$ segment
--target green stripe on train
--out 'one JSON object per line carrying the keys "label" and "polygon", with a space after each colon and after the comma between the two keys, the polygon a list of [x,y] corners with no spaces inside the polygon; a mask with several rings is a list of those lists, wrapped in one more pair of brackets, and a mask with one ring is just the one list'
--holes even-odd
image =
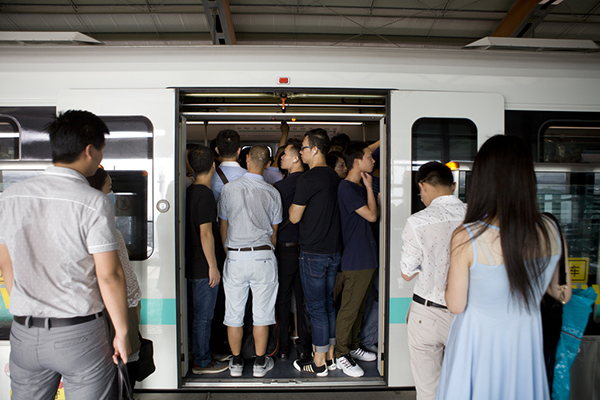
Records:
{"label": "green stripe on train", "polygon": [[141,316],[141,325],[176,325],[176,319],[177,315],[176,308],[176,299],[148,299],[144,298],[140,300],[142,305]]}
{"label": "green stripe on train", "polygon": [[406,316],[407,312],[413,298],[407,297],[402,297],[400,298],[390,298],[390,318],[389,320],[390,324],[406,324]]}

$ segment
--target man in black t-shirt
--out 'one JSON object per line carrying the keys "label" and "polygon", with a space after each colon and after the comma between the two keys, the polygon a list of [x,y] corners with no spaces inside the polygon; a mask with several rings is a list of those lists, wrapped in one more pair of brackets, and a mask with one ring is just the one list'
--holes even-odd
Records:
{"label": "man in black t-shirt", "polygon": [[328,376],[328,370],[334,370],[336,366],[333,360],[333,351],[335,344],[335,331],[336,317],[333,299],[333,290],[341,258],[340,254],[341,248],[339,210],[337,202],[337,190],[339,179],[337,173],[326,165],[326,157],[329,147],[329,139],[324,129],[314,129],[306,133],[301,148],[302,161],[309,165],[310,170],[299,176],[293,203],[289,210],[289,219],[291,223],[299,223],[300,272],[306,300],[306,307],[310,316],[313,346],[315,351],[314,360],[295,360],[294,365],[297,370],[314,374],[319,377]]}
{"label": "man in black t-shirt", "polygon": [[207,146],[199,146],[189,151],[188,160],[196,176],[195,182],[187,189],[186,206],[186,277],[192,288],[193,298],[192,346],[194,365],[192,372],[197,374],[219,373],[228,370],[228,364],[213,360],[210,349],[211,325],[218,293],[220,278],[219,267],[223,265],[225,257],[217,223],[217,205],[211,188],[211,184],[215,169],[212,151]]}

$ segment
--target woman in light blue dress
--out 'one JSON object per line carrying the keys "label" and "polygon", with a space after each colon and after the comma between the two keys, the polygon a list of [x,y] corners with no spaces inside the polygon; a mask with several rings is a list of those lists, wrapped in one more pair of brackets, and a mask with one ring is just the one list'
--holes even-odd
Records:
{"label": "woman in light blue dress", "polygon": [[544,291],[558,299],[562,290],[567,301],[570,297],[570,274],[568,273],[567,289],[558,285],[558,268],[567,266],[557,266],[561,253],[561,241],[556,226],[538,211],[536,195],[536,180],[530,151],[522,140],[513,136],[494,136],[484,143],[475,159],[468,195],[468,206],[464,225],[455,231],[452,242],[446,301],[449,310],[456,315],[450,331],[436,399],[462,399],[501,400],[522,399],[533,400],[550,398],[544,362],[540,305]]}

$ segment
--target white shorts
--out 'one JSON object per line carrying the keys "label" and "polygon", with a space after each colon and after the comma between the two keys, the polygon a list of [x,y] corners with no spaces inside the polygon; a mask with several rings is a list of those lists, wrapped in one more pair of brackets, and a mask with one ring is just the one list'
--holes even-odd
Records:
{"label": "white shorts", "polygon": [[248,295],[248,290],[251,289],[253,297],[252,308],[254,326],[265,326],[275,324],[275,305],[278,288],[278,278],[276,258],[272,250],[262,250],[258,251],[228,251],[227,258],[225,262],[222,280],[226,298],[224,325],[232,327],[242,327]]}

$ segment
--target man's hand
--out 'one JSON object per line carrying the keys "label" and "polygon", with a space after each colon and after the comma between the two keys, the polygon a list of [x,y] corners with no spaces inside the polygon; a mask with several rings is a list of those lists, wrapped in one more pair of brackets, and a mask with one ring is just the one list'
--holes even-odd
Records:
{"label": "man's hand", "polygon": [[131,347],[127,336],[124,337],[115,335],[113,342],[114,353],[113,356],[113,360],[115,364],[118,364],[118,358],[120,357],[123,361],[123,363],[127,364],[129,355],[131,354]]}
{"label": "man's hand", "polygon": [[361,176],[364,184],[366,188],[371,188],[372,190],[372,177],[369,173],[363,172],[361,172]]}
{"label": "man's hand", "polygon": [[209,268],[209,285],[212,289],[213,288],[219,284],[220,280],[220,274],[217,268],[215,267],[213,268]]}

